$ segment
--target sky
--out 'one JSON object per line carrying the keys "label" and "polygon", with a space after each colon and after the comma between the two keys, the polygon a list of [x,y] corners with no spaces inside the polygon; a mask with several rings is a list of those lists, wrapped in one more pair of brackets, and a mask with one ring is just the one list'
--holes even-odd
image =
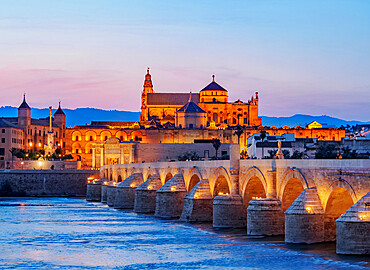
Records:
{"label": "sky", "polygon": [[63,108],[92,107],[106,109],[140,111],[140,98],[146,68],[150,67],[155,92],[197,92],[207,85],[215,74],[217,82],[229,91],[229,101],[247,101],[255,92],[259,92],[259,114],[269,116],[288,116],[296,114],[328,115],[348,120],[370,121],[370,1],[315,0],[305,1],[292,0],[230,1],[182,1],[62,0],[0,0],[0,106],[20,106],[24,92],[31,107],[44,108],[50,106],[57,107],[59,99]]}

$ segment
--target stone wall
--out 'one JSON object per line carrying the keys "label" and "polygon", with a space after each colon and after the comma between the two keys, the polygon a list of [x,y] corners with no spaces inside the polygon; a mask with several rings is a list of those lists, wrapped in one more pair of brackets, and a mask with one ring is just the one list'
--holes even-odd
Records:
{"label": "stone wall", "polygon": [[[157,143],[145,144],[139,143],[141,144],[137,144],[137,151],[135,151],[135,159],[138,163],[147,162],[155,162],[172,161],[170,160],[178,161],[178,156],[185,154],[187,152],[193,152],[197,153],[199,157],[205,157],[205,151],[208,151],[210,158],[216,155],[215,150],[211,143],[205,143],[189,144],[177,143],[173,144],[169,143]],[[222,152],[229,154],[229,150],[230,144],[222,144],[218,151],[218,157],[221,157]]]}
{"label": "stone wall", "polygon": [[89,177],[94,178],[99,178],[99,172],[96,170],[0,170],[0,196],[36,196],[40,195],[59,196],[69,195],[70,196],[84,196],[86,193],[86,186]]}
{"label": "stone wall", "polygon": [[42,170],[46,170],[51,169],[52,165],[54,168],[56,170],[64,169],[69,170],[80,169],[81,167],[81,161],[70,161],[56,160],[52,161],[44,160],[40,161],[40,160],[16,160],[12,161],[8,161],[8,165],[9,169],[22,169],[35,170],[33,169]]}

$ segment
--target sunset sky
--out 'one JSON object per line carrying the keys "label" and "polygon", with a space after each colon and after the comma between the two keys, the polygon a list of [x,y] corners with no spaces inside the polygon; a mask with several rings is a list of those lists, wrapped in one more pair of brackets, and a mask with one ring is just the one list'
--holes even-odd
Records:
{"label": "sunset sky", "polygon": [[229,101],[248,100],[256,90],[260,93],[260,115],[275,116],[287,116],[299,113],[315,115],[324,114],[349,120],[370,121],[370,0],[347,1],[336,0],[284,1],[160,1],[66,0],[60,1],[42,0],[0,0],[0,106],[10,105],[18,107],[25,91],[30,106],[42,108],[50,106],[56,107],[60,99],[64,108],[89,107],[136,111],[140,110],[140,97],[146,68],[150,66],[155,92],[178,92],[199,91],[211,81],[212,74],[216,74],[216,81],[229,90]]}

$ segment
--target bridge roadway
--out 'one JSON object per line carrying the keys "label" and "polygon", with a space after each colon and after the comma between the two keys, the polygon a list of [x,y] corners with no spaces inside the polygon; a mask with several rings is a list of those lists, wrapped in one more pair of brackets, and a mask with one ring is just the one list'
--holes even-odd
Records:
{"label": "bridge roadway", "polygon": [[337,240],[337,253],[370,254],[370,244],[368,235],[370,231],[370,160],[299,160],[285,159],[239,160],[239,145],[230,145],[230,160],[210,161],[162,162],[155,163],[123,164],[103,166],[100,171],[101,180],[88,184],[87,200],[104,201],[117,208],[133,209],[141,213],[152,213],[161,218],[178,218],[186,222],[213,222],[213,227],[247,227],[247,235],[274,235],[285,234],[285,241],[291,243],[311,243]]}

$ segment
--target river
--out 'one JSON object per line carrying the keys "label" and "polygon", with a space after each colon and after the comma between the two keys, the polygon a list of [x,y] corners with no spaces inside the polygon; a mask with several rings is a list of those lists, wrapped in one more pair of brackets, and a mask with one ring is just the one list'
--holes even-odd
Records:
{"label": "river", "polygon": [[295,245],[286,245],[282,237],[256,238],[247,237],[244,230],[213,230],[211,225],[196,225],[156,219],[152,216],[136,214],[132,212],[112,209],[101,203],[90,203],[81,198],[48,198],[0,198],[0,269],[370,269],[369,257],[339,256],[335,254],[335,244]]}

